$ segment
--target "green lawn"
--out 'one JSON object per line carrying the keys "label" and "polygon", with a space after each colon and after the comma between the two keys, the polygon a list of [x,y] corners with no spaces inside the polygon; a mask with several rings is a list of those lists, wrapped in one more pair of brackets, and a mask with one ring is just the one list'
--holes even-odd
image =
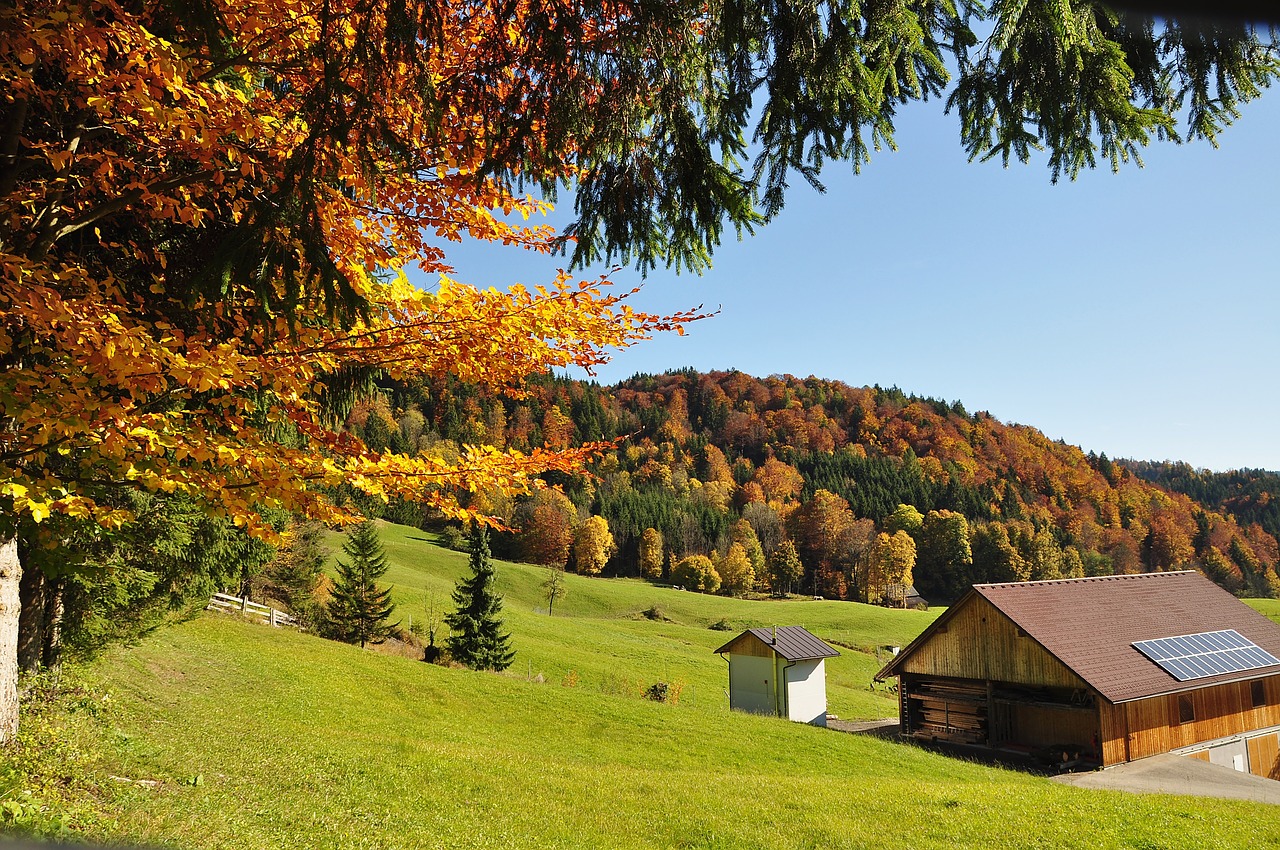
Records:
{"label": "green lawn", "polygon": [[[933,616],[825,602],[747,602],[705,597],[628,581],[573,578],[563,617],[538,614],[540,569],[505,564],[500,567],[518,659],[509,675],[441,668],[214,614],[158,631],[135,646],[114,647],[97,663],[71,672],[97,694],[77,705],[109,703],[109,723],[93,720],[94,711],[68,711],[30,726],[98,748],[82,761],[89,780],[65,807],[74,836],[97,841],[210,848],[643,848],[1187,848],[1280,846],[1280,815],[1260,804],[1088,791],[871,738],[730,712],[723,703],[724,663],[710,651],[730,634],[705,628],[723,616],[737,625],[802,623],[818,633],[856,645],[904,642]],[[404,617],[430,588],[444,594],[465,567],[465,556],[432,548],[418,531],[388,528],[385,536]],[[865,689],[875,658],[847,651],[831,664],[832,706],[851,717],[892,714],[891,703]],[[684,681],[686,697],[677,705],[653,703],[628,694],[620,682]],[[635,613],[657,603],[671,622],[635,618]],[[561,686],[566,669],[580,673],[578,687]],[[106,776],[158,781],[152,788]]]}
{"label": "green lawn", "polygon": [[1276,599],[1251,599],[1242,600],[1275,622],[1280,623],[1280,600]]}
{"label": "green lawn", "polygon": [[[777,625],[800,625],[840,645],[841,656],[827,661],[829,710],[843,718],[875,718],[896,716],[896,701],[882,687],[873,693],[870,680],[881,665],[873,652],[877,646],[906,644],[940,613],[891,610],[878,607],[809,599],[747,601],[674,590],[636,579],[608,579],[566,575],[568,597],[558,601],[550,618],[542,590],[547,568],[498,561],[498,580],[517,656],[512,670],[558,683],[572,670],[585,687],[611,687],[620,679],[648,684],[660,681],[684,684],[684,699],[697,708],[723,710],[727,683],[725,663],[712,652],[744,628]],[[431,534],[402,526],[382,525],[382,538],[391,566],[386,578],[394,587],[398,619],[422,621],[429,592],[447,607],[455,580],[468,573],[467,555],[437,547]],[[651,622],[640,614],[655,605],[665,620]],[[708,626],[725,620],[734,631],[714,631]],[[341,535],[329,537],[334,552],[340,551]]]}

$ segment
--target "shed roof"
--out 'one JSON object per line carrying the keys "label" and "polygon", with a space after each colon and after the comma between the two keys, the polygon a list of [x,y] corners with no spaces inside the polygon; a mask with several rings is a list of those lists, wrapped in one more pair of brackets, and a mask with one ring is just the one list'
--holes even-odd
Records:
{"label": "shed roof", "polygon": [[[1280,673],[1280,665],[1211,676],[1180,682],[1132,646],[1137,641],[1231,629],[1280,658],[1280,627],[1195,571],[1171,572],[1048,581],[975,585],[970,593],[980,595],[1110,702],[1117,703]],[[931,625],[882,670],[878,677],[894,675],[905,659],[963,605],[964,599]]]}
{"label": "shed roof", "polygon": [[[764,628],[755,628],[749,629],[717,649],[716,653],[728,652],[735,643],[749,635],[772,649],[779,655],[789,661],[811,660],[839,656],[839,652],[801,626],[785,626],[774,629]],[[776,642],[772,637],[776,630]]]}

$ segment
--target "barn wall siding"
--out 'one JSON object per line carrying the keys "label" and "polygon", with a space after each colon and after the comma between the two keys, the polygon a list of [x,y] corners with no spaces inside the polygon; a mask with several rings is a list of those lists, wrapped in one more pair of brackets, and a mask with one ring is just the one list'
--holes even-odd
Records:
{"label": "barn wall siding", "polygon": [[[1115,707],[1103,706],[1104,753],[1107,765],[1123,760],[1125,721],[1128,729],[1128,758],[1132,760],[1280,724],[1280,677],[1270,677],[1264,681],[1266,704],[1257,708],[1252,705],[1251,683],[1245,682],[1223,684],[1181,694],[1173,694],[1125,703]],[[1195,720],[1181,723],[1180,701],[1188,697],[1193,705]],[[1108,709],[1113,710],[1109,723]]]}
{"label": "barn wall siding", "polygon": [[1280,735],[1272,734],[1253,738],[1248,741],[1248,750],[1251,773],[1280,781]]}
{"label": "barn wall siding", "polygon": [[1070,688],[1086,688],[1085,683],[1032,639],[1020,634],[1017,626],[985,599],[972,595],[962,609],[951,616],[945,627],[916,649],[902,664],[901,672],[925,675]]}

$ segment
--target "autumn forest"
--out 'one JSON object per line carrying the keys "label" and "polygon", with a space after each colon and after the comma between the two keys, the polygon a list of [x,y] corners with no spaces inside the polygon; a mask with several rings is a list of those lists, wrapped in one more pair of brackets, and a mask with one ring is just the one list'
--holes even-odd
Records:
{"label": "autumn forest", "polygon": [[[1114,461],[1047,438],[1032,427],[1004,424],[986,412],[881,387],[856,387],[822,379],[681,370],[658,376],[638,375],[613,387],[559,378],[535,380],[523,398],[505,398],[456,382],[382,384],[382,391],[354,407],[345,425],[374,450],[452,452],[482,442],[520,451],[616,441],[597,456],[586,475],[546,475],[550,487],[520,498],[480,491],[471,507],[502,518],[513,531],[495,536],[494,549],[506,557],[590,574],[635,575],[731,594],[793,591],[876,603],[905,583],[934,603],[954,600],[970,583],[1195,568],[1237,594],[1272,596],[1277,590],[1280,477],[1257,470],[1214,475],[1181,464]],[[413,503],[365,499],[350,491],[362,510],[413,524],[431,520]]]}

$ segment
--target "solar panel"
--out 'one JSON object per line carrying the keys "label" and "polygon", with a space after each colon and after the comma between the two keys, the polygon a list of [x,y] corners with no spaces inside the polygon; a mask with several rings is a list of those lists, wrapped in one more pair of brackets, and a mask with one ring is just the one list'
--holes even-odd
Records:
{"label": "solar panel", "polygon": [[1131,645],[1179,681],[1186,681],[1226,673],[1238,672],[1280,664],[1280,660],[1233,630],[1211,632],[1135,642]]}

